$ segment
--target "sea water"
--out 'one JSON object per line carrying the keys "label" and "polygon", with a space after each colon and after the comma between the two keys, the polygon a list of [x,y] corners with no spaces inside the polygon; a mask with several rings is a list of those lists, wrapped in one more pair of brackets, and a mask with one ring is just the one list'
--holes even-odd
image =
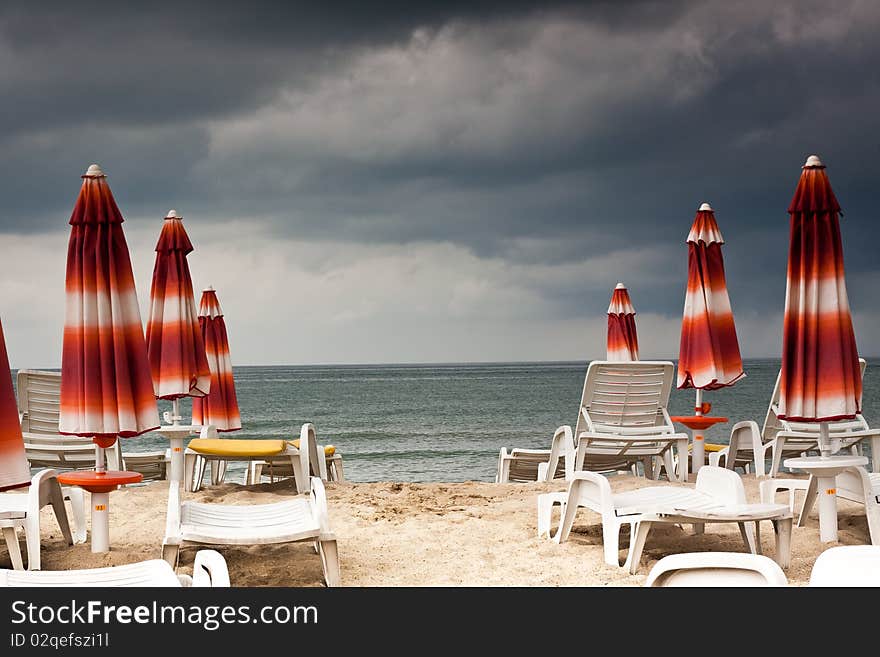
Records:
{"label": "sea water", "polygon": [[[297,438],[302,422],[313,422],[321,444],[334,444],[342,454],[346,478],[353,481],[494,481],[500,448],[549,448],[555,429],[563,424],[575,425],[587,362],[535,363],[236,367],[234,373],[243,429],[224,436],[246,438]],[[746,377],[733,386],[704,394],[704,400],[712,403],[711,415],[727,416],[730,421],[707,430],[707,442],[726,443],[733,424],[744,419],[763,423],[779,366],[779,360],[746,360]],[[865,374],[863,413],[870,424],[880,423],[880,385],[874,382],[870,361]],[[672,389],[669,407],[671,415],[693,413],[694,391]],[[167,447],[167,442],[152,433],[123,442],[125,452]],[[226,481],[243,481],[244,463],[231,462]],[[189,419],[190,401],[182,401],[183,416]],[[162,401],[160,412],[171,407]]]}

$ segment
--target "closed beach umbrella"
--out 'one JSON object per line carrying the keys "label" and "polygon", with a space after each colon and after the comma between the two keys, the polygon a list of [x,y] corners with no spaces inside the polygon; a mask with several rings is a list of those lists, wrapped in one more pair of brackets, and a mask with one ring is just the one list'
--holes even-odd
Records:
{"label": "closed beach umbrella", "polygon": [[109,493],[121,484],[138,482],[143,476],[134,472],[106,472],[105,448],[112,446],[119,436],[132,437],[157,428],[159,419],[129,254],[122,228],[123,219],[101,169],[92,164],[83,177],[83,183],[70,220],[71,227],[66,270],[66,307],[62,359],[59,430],[63,434],[89,436],[97,444],[95,472],[80,471],[58,475],[59,482],[79,485],[92,493],[92,553],[109,551]]}
{"label": "closed beach umbrella", "polygon": [[[779,417],[788,420],[822,422],[854,418],[859,411],[862,388],[857,349],[846,289],[839,219],[840,207],[832,189],[824,167],[817,156],[810,156],[807,160],[788,211],[790,215],[790,244],[788,264],[780,384]],[[827,437],[827,425],[820,425],[821,433]]]}
{"label": "closed beach umbrella", "polygon": [[59,429],[62,434],[89,436],[101,447],[113,445],[117,436],[132,437],[154,429],[160,425],[129,254],[122,228],[123,219],[101,169],[93,164],[83,176],[83,184],[70,220],[71,229],[66,270],[66,312],[63,342]]}
{"label": "closed beach umbrella", "polygon": [[[724,242],[712,209],[708,203],[703,203],[699,209],[687,238],[688,252],[688,281],[683,314],[677,375],[677,387],[701,390],[713,390],[731,385],[744,376],[743,366],[727,289],[721,247]],[[699,393],[696,407],[701,407]]]}
{"label": "closed beach umbrella", "polygon": [[683,416],[676,419],[692,429],[693,437],[693,471],[698,471],[705,461],[704,429],[726,418],[705,418],[702,390],[713,390],[732,385],[745,375],[726,283],[721,247],[724,241],[715,219],[714,212],[709,203],[703,203],[698,210],[686,241],[688,246],[688,278],[682,322],[677,378],[677,388],[696,388],[694,417]]}
{"label": "closed beach umbrella", "polygon": [[210,391],[206,396],[193,398],[193,424],[214,425],[218,431],[232,431],[241,429],[241,421],[236,395],[226,328],[222,311],[215,290],[209,287],[203,291],[199,311],[199,322],[212,377]]}
{"label": "closed beach umbrella", "polygon": [[627,289],[622,283],[618,283],[613,291],[608,311],[607,346],[607,361],[638,361],[638,341],[635,322],[635,312]]}
{"label": "closed beach umbrella", "polygon": [[179,419],[179,398],[186,396],[201,397],[210,390],[211,377],[195,303],[187,256],[193,249],[180,216],[172,209],[165,218],[156,248],[156,258],[152,277],[150,314],[146,332],[147,349],[156,397],[174,401],[173,420],[176,425]]}
{"label": "closed beach umbrella", "polygon": [[0,490],[7,490],[30,485],[30,472],[28,462],[26,458],[16,402],[2,327],[0,323]]}

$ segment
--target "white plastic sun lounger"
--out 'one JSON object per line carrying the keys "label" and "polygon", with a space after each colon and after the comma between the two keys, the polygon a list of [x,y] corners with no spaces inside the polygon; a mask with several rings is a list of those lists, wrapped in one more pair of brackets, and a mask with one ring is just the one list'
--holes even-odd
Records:
{"label": "white plastic sun lounger", "polygon": [[[321,558],[325,580],[328,586],[337,586],[340,580],[337,541],[330,528],[326,495],[321,477],[307,477],[297,482],[298,488],[303,482],[309,495],[274,503],[243,505],[213,504],[190,501],[181,502],[179,485],[172,481],[169,491],[166,532],[163,544],[163,558],[173,566],[177,563],[180,547],[186,543],[217,545],[253,545],[308,541],[312,541]],[[309,456],[313,447],[313,434],[305,430],[301,435],[298,465],[305,473],[309,472]]]}
{"label": "white plastic sun lounger", "polygon": [[[674,472],[672,450],[676,448],[679,458],[678,480],[687,481],[687,454],[688,434],[676,432],[666,408],[674,377],[674,365],[668,361],[642,361],[628,362],[592,361],[587,369],[575,430],[571,438],[562,426],[556,431],[551,449],[564,458],[573,458],[573,464],[567,470],[605,472],[630,468],[642,462],[646,476],[652,477],[655,471],[654,458],[662,459],[669,474]],[[576,452],[571,454],[572,445]]]}
{"label": "white plastic sun lounger", "polygon": [[812,568],[809,586],[834,587],[880,587],[880,546],[848,545],[829,548],[820,554]]}
{"label": "white plastic sun lounger", "polygon": [[778,564],[768,557],[756,554],[721,552],[703,552],[669,555],[659,560],[650,571],[644,586],[649,587],[773,587],[788,586],[787,578]]}
{"label": "white plastic sun lounger", "polygon": [[[623,524],[631,525],[630,545],[625,565],[631,574],[637,571],[647,537],[654,523],[698,524],[724,522],[737,522],[746,545],[752,553],[760,553],[759,521],[772,520],[776,534],[776,559],[784,569],[790,564],[792,515],[787,505],[746,503],[744,487],[738,474],[718,467],[706,466],[699,470],[695,489],[678,485],[653,486],[614,494],[606,476],[590,472],[575,472],[567,492],[538,495],[538,534],[559,542],[567,540],[579,507],[585,507],[599,514],[602,520],[604,555],[606,564],[619,566],[619,532]],[[552,511],[555,505],[561,505],[560,522],[556,533],[551,536]],[[746,523],[754,523],[754,530]]]}
{"label": "white plastic sun lounger", "polygon": [[[764,423],[759,433],[756,422],[740,422],[732,428],[729,447],[710,455],[710,465],[724,465],[730,469],[752,463],[756,475],[776,477],[783,457],[787,455],[798,455],[818,449],[819,423],[795,422],[778,419],[778,409],[780,394],[780,373],[777,377]],[[844,420],[829,423],[830,436],[836,452],[843,449],[857,450],[860,442],[866,439],[871,440],[872,454],[880,454],[880,430],[870,428],[863,415],[859,414],[854,420]],[[880,458],[873,458],[873,468],[875,472],[880,471]],[[860,358],[860,370],[863,377],[866,366],[866,359]],[[765,472],[768,454],[771,462],[769,473]]]}
{"label": "white plastic sun lounger", "polygon": [[[296,447],[289,441],[280,439],[271,441],[251,440],[241,440],[233,438],[220,439],[216,428],[212,425],[203,426],[199,438],[212,441],[219,450],[202,450],[195,447],[197,443],[191,441],[184,454],[184,490],[195,492],[201,488],[206,465],[211,465],[211,485],[217,485],[224,480],[228,461],[247,461],[249,465],[244,484],[259,483],[260,468],[253,468],[254,464],[265,464],[268,457],[276,464],[285,460],[287,472],[294,477],[298,492],[303,493],[309,491],[309,477],[317,476],[326,481],[328,477],[327,458],[319,458],[319,453],[324,454],[324,447],[316,444],[317,431],[312,423],[304,423],[301,428],[299,443],[300,447]],[[279,444],[282,449],[269,456],[259,450],[249,451],[248,446],[256,446],[264,447],[272,444]],[[236,445],[243,445],[246,449],[235,449]]]}
{"label": "white plastic sun lounger", "polygon": [[169,564],[160,558],[131,564],[101,568],[60,571],[28,571],[0,570],[0,587],[179,587],[183,586],[204,587],[230,587],[230,582],[226,563],[222,555],[213,550],[200,550],[196,553],[193,569],[193,575],[177,575]]}

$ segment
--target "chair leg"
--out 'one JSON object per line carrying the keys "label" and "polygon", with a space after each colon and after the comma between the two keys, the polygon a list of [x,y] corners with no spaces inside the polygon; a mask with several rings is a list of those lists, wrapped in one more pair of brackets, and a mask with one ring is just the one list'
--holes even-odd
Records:
{"label": "chair leg", "polygon": [[340,585],[340,571],[338,555],[337,541],[333,539],[331,540],[320,540],[319,542],[321,559],[326,583],[328,587],[336,587]]}
{"label": "chair leg", "polygon": [[652,521],[641,521],[636,523],[631,532],[630,541],[630,546],[627,559],[625,566],[628,566],[628,573],[635,574],[638,570],[640,563],[642,554],[646,541],[648,535],[653,525]]}
{"label": "chair leg", "polygon": [[784,447],[784,439],[778,437],[774,440],[772,452],[772,462],[770,474],[771,477],[777,477],[779,468]]}
{"label": "chair leg", "polygon": [[554,494],[543,494],[537,496],[537,513],[538,511],[537,526],[538,536],[541,537],[551,538],[551,523],[553,507],[555,503]]}
{"label": "chair leg", "polygon": [[24,570],[24,567],[17,534],[15,527],[10,526],[8,527],[3,527],[3,533],[12,564],[14,570]]}
{"label": "chair leg", "polygon": [[163,543],[162,548],[162,559],[166,561],[172,568],[176,569],[178,564],[180,546],[177,544],[173,544]]}
{"label": "chair leg", "polygon": [[782,569],[786,569],[790,566],[791,560],[791,540],[792,526],[793,522],[791,518],[787,518],[773,521],[774,529],[776,536],[776,560]]}
{"label": "chair leg", "polygon": [[193,491],[194,481],[194,475],[197,464],[197,455],[188,453],[184,457],[185,462],[184,465],[184,491],[189,492]]}
{"label": "chair leg", "polygon": [[80,544],[85,543],[87,539],[86,512],[84,491],[78,487],[72,486],[64,490],[70,501],[71,509],[71,513],[73,520],[73,538],[74,544]]}
{"label": "chair leg", "polygon": [[743,541],[748,551],[753,554],[757,554],[757,546],[756,539],[753,527],[745,522],[740,522],[738,524]]}
{"label": "chair leg", "polygon": [[24,522],[25,536],[28,561],[27,570],[40,570],[41,566],[40,555],[40,530],[39,517],[32,519],[29,513]]}
{"label": "chair leg", "polygon": [[805,526],[807,517],[812,508],[813,505],[818,496],[818,483],[815,477],[811,475],[801,508],[797,523],[798,527],[802,527]]}
{"label": "chair leg", "polygon": [[63,537],[67,540],[68,545],[72,545],[74,541],[69,524],[62,491],[60,486],[56,480],[52,479],[49,484],[48,497]]}
{"label": "chair leg", "polygon": [[202,488],[205,472],[207,465],[207,460],[200,455],[196,458],[195,467],[195,476],[191,491],[196,492]]}
{"label": "chair leg", "polygon": [[675,473],[673,461],[673,457],[671,449],[667,449],[663,454],[662,458],[664,463],[667,475],[667,480],[671,482],[675,480]]}
{"label": "chair leg", "polygon": [[[604,560],[606,564],[620,567],[619,556],[619,536],[621,525],[616,518],[608,517],[603,517],[602,527]],[[634,539],[631,534],[631,541]]]}

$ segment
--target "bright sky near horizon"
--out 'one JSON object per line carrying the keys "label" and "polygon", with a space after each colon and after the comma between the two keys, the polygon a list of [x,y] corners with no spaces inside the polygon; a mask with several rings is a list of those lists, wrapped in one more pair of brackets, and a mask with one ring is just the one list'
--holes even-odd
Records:
{"label": "bright sky near horizon", "polygon": [[744,357],[779,356],[788,238],[788,205],[807,154],[820,154],[845,214],[841,222],[849,295],[861,354],[880,354],[880,268],[876,255],[880,226],[876,220],[880,122],[880,4],[865,1],[693,2],[434,2],[213,3],[210,10],[183,2],[141,9],[88,1],[0,6],[0,173],[1,315],[12,367],[58,367],[60,362],[68,222],[84,171],[92,161],[102,165],[123,215],[144,320],[157,237],[167,210],[180,212],[196,250],[188,257],[196,290],[213,284],[225,311],[234,364],[265,364],[581,360],[604,355],[607,304],[616,282],[627,284],[636,309],[642,357],[676,358],[687,268],[685,238],[699,203],[711,202],[721,229],[730,295]]}

